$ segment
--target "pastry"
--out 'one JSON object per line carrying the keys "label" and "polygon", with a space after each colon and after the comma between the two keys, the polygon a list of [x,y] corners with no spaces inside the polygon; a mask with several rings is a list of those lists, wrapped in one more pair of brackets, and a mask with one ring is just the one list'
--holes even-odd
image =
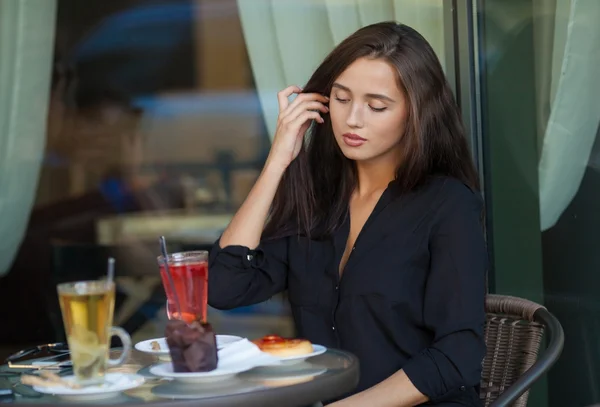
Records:
{"label": "pastry", "polygon": [[293,339],[285,338],[275,335],[269,335],[262,338],[251,341],[258,346],[261,351],[279,357],[301,356],[313,353],[313,347],[311,342],[305,339]]}

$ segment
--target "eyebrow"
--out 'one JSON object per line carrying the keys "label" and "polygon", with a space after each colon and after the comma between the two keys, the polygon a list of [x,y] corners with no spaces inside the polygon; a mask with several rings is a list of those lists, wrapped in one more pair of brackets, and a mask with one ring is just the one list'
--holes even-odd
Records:
{"label": "eyebrow", "polygon": [[[367,93],[365,96],[369,98],[377,99],[395,103],[395,101],[391,98],[383,94]],[[338,89],[352,93],[350,89],[347,87],[336,82],[331,86],[334,88],[338,88]]]}

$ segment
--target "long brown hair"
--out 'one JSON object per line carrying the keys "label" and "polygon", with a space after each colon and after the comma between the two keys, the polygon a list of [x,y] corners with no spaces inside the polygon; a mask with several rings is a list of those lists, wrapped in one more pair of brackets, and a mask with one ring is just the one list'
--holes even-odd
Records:
{"label": "long brown hair", "polygon": [[[402,192],[412,191],[422,185],[433,175],[443,175],[455,177],[475,190],[479,190],[478,179],[467,143],[459,109],[439,61],[429,43],[415,30],[405,25],[392,22],[383,22],[361,28],[338,45],[324,60],[314,73],[302,92],[329,95],[334,82],[352,62],[360,58],[383,59],[395,67],[398,75],[398,85],[407,97],[408,113],[405,132],[400,142],[404,153],[393,183]],[[344,156],[335,139],[329,115],[323,115],[324,123],[311,125],[298,156],[288,167],[277,191],[263,235],[265,238],[282,236],[296,233],[316,239],[331,235],[339,228],[347,214],[348,205],[351,195],[357,184],[356,168],[353,161]]]}

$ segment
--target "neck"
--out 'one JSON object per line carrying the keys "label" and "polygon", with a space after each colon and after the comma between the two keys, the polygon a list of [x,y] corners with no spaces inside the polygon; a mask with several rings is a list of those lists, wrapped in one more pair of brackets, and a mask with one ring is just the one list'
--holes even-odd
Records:
{"label": "neck", "polygon": [[389,183],[395,179],[397,164],[397,160],[388,160],[381,159],[377,160],[356,162],[357,176],[358,185],[357,186],[355,192],[359,197],[365,197],[377,192],[380,192],[386,189]]}

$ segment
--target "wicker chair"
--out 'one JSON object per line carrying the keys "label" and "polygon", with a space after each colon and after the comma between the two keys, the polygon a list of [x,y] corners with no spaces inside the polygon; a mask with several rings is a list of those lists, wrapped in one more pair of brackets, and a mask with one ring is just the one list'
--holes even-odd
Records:
{"label": "wicker chair", "polygon": [[[527,300],[509,296],[487,295],[486,302],[487,321],[485,331],[485,338],[487,346],[487,353],[484,360],[481,384],[481,397],[486,407],[504,407],[509,406],[526,407],[529,389],[558,359],[562,351],[564,343],[564,333],[559,321],[543,306]],[[548,346],[538,359],[538,353],[544,334],[548,337]]]}

